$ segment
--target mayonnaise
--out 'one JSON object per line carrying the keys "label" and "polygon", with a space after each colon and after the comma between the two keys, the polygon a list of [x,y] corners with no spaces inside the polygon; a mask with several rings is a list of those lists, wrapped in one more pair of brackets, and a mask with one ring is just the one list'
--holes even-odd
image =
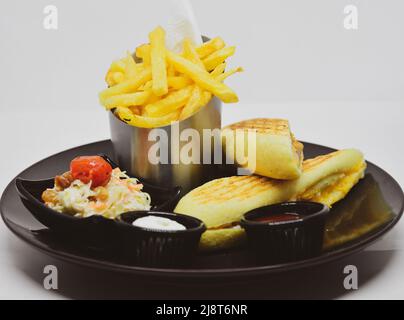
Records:
{"label": "mayonnaise", "polygon": [[135,220],[131,225],[154,230],[169,231],[173,231],[186,230],[185,226],[171,219],[162,217],[149,215],[149,216],[142,217]]}

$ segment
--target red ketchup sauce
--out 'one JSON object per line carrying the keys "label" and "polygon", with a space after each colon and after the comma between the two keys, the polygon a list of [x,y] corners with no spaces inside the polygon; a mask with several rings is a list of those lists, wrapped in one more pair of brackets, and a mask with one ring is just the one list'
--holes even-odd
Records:
{"label": "red ketchup sauce", "polygon": [[265,216],[261,217],[258,217],[251,219],[252,221],[261,222],[282,222],[298,220],[302,217],[296,213],[282,213],[280,214],[269,214]]}

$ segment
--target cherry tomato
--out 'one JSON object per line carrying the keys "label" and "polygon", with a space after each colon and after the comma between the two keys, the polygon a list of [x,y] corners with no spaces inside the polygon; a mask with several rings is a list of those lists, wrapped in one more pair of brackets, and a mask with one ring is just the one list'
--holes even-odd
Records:
{"label": "cherry tomato", "polygon": [[74,179],[78,179],[84,183],[92,182],[91,187],[95,188],[99,186],[105,186],[109,182],[111,175],[112,171],[112,167],[106,160],[99,156],[81,156],[72,160],[70,164],[70,170]]}

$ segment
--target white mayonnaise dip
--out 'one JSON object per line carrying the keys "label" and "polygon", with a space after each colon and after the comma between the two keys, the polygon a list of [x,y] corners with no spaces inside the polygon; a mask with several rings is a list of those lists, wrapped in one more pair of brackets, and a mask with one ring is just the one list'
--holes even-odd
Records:
{"label": "white mayonnaise dip", "polygon": [[167,231],[173,231],[186,230],[185,226],[171,219],[162,217],[149,215],[149,216],[142,217],[135,220],[131,225],[149,229]]}

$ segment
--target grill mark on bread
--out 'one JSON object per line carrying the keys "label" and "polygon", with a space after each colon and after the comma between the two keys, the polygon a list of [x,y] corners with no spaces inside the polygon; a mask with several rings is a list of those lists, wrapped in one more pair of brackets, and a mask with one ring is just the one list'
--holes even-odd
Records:
{"label": "grill mark on bread", "polygon": [[[241,200],[249,197],[250,193],[251,195],[252,188],[257,187],[257,188],[260,183],[259,179],[258,181],[253,181],[243,186],[234,186],[233,184],[232,188],[224,188],[224,190],[219,197],[214,197],[213,199],[209,198],[206,198],[202,199],[202,203],[208,202],[212,203],[215,202],[219,202],[226,201],[231,199],[235,200],[239,199]],[[259,193],[258,189],[256,189],[255,188],[254,193]]]}
{"label": "grill mark on bread", "polygon": [[217,196],[221,194],[227,190],[223,190],[224,187],[230,185],[240,184],[244,182],[245,180],[249,179],[249,176],[232,176],[234,177],[230,177],[214,180],[213,179],[212,183],[209,183],[195,190],[192,195],[195,198],[201,197],[205,197],[207,193],[208,194],[213,194],[213,193]]}
{"label": "grill mark on bread", "polygon": [[226,126],[224,129],[239,130],[245,130],[245,131],[249,129],[256,130],[257,133],[269,133],[275,135],[284,135],[289,136],[291,135],[290,128],[288,120],[280,119],[276,119],[259,118],[253,119],[243,121]]}
{"label": "grill mark on bread", "polygon": [[226,192],[233,189],[238,188],[246,182],[249,177],[231,177],[216,180],[214,180],[214,183],[210,183],[196,190],[197,192],[193,193],[193,197],[197,199],[198,198],[204,198],[210,195],[214,195],[216,197]]}
{"label": "grill mark on bread", "polygon": [[253,193],[254,194],[258,194],[274,186],[274,183],[267,178],[263,177],[258,177],[260,178],[253,181],[252,180],[250,184],[244,186],[238,190],[234,193],[226,193],[226,195],[224,198],[228,199],[233,198],[237,198],[241,200],[242,200],[248,197]]}
{"label": "grill mark on bread", "polygon": [[264,177],[254,176],[236,176],[234,177],[220,179],[215,182],[215,189],[208,185],[198,190],[198,192],[193,195],[194,201],[200,204],[211,203],[220,203],[231,199],[242,200],[265,191],[273,187],[278,182]]}
{"label": "grill mark on bread", "polygon": [[305,160],[303,163],[303,171],[307,171],[311,170],[320,165],[324,162],[334,157],[341,152],[339,151],[338,151],[325,155],[316,157],[316,158]]}

